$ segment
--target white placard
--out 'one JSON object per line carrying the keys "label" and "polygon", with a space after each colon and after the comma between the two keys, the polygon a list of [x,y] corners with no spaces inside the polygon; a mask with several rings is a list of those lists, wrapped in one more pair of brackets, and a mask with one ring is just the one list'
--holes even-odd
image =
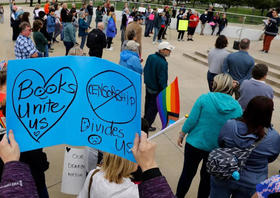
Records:
{"label": "white placard", "polygon": [[61,190],[62,193],[70,194],[75,195],[79,194],[82,188],[86,178],[86,165],[87,159],[86,150],[77,148],[65,147],[64,165],[63,172]]}
{"label": "white placard", "polygon": [[146,8],[144,7],[140,7],[139,6],[138,11],[141,12],[145,13],[146,12]]}
{"label": "white placard", "polygon": [[42,11],[44,12],[44,10],[45,9],[41,8],[39,9],[38,9],[34,11],[35,13],[35,17],[39,17],[39,12]]}
{"label": "white placard", "polygon": [[86,147],[86,169],[87,173],[88,173],[92,170],[96,168],[98,159],[98,150],[94,148],[90,147]]}
{"label": "white placard", "polygon": [[163,9],[162,8],[158,8],[158,13],[162,13],[163,11]]}

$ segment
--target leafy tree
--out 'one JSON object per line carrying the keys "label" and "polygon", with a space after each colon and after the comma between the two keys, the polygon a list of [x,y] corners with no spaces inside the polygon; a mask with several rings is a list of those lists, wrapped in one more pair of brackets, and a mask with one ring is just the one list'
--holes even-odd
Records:
{"label": "leafy tree", "polygon": [[243,4],[243,1],[241,0],[215,0],[214,2],[222,5],[225,11],[233,6],[238,6]]}
{"label": "leafy tree", "polygon": [[260,9],[261,11],[261,15],[264,15],[264,11],[270,9],[272,6],[273,8],[273,5],[275,1],[276,0],[247,0],[249,6],[251,6],[257,9]]}

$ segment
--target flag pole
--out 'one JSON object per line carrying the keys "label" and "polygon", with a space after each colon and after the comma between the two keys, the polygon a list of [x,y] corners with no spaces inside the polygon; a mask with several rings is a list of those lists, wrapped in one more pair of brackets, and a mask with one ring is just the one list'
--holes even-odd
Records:
{"label": "flag pole", "polygon": [[172,124],[160,131],[148,138],[148,140],[151,140],[164,133],[169,130],[169,129],[174,127],[174,126],[178,124],[187,118],[188,118],[188,114],[186,114],[186,115],[178,120],[174,123]]}

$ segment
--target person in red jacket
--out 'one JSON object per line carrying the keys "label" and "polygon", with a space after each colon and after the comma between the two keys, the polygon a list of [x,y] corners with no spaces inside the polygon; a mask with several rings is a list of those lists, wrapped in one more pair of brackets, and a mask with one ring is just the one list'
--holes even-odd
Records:
{"label": "person in red jacket", "polygon": [[188,39],[186,40],[191,41],[193,41],[193,39],[192,39],[195,32],[197,26],[199,22],[199,18],[197,12],[195,11],[194,10],[193,15],[191,15],[189,19],[188,32]]}
{"label": "person in red jacket", "polygon": [[46,0],[46,4],[44,6],[44,11],[47,16],[49,13],[49,7],[50,5],[49,0]]}

